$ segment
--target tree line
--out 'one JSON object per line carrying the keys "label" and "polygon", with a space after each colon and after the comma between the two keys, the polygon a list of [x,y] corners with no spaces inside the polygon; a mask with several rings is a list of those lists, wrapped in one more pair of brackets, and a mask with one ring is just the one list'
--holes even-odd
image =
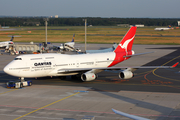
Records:
{"label": "tree line", "polygon": [[[138,24],[142,24],[146,26],[167,26],[169,25],[176,26],[178,25],[177,21],[180,21],[180,19],[174,18],[98,18],[90,17],[88,18],[49,18],[48,25],[49,26],[84,26],[84,22],[83,19],[87,19],[87,23],[88,25],[99,26],[117,26],[117,24],[128,24],[133,25]],[[44,26],[45,24],[43,18],[17,18],[11,17],[13,18],[0,18],[0,25],[3,26],[34,26],[38,24],[41,26]]]}

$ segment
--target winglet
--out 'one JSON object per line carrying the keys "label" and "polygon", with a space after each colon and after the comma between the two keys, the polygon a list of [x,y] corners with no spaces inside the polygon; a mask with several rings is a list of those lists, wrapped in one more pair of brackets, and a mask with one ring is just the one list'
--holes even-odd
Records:
{"label": "winglet", "polygon": [[171,66],[174,67],[175,67],[180,63],[178,62],[173,65]]}
{"label": "winglet", "polygon": [[112,109],[114,113],[127,117],[135,120],[151,120],[143,117],[141,117],[137,116],[128,114],[129,113],[125,113],[114,109]]}

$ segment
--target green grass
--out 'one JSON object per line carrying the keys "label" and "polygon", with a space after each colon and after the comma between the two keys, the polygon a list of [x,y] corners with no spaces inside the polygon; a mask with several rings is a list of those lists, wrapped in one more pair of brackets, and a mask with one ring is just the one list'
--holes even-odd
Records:
{"label": "green grass", "polygon": [[[180,37],[154,37],[154,35],[161,36],[180,36],[180,29],[177,29],[165,31],[155,31],[154,28],[156,27],[146,27],[142,28],[137,28],[136,37],[134,43],[137,44],[156,44],[175,45],[179,45],[180,43]],[[113,42],[119,43],[123,36],[107,36],[110,35],[125,35],[129,28],[123,28],[115,26],[95,26],[91,27],[87,27],[87,34],[92,35],[100,35],[98,36],[87,36],[87,43],[115,43]],[[11,38],[6,36],[11,35],[21,35],[21,37],[14,38],[14,42],[32,42],[30,41],[37,42],[44,42],[45,40],[45,27],[11,27],[19,30],[15,31],[0,31],[0,41],[7,41]],[[71,40],[73,35],[75,32],[75,41],[80,43],[84,43],[85,36],[84,35],[84,26],[72,26],[54,27],[48,26],[48,29],[57,29],[55,30],[49,30],[47,31],[48,35],[48,42],[59,42],[59,43],[72,41]],[[147,36],[137,36],[139,35],[149,35]],[[28,31],[32,31],[29,34]]]}

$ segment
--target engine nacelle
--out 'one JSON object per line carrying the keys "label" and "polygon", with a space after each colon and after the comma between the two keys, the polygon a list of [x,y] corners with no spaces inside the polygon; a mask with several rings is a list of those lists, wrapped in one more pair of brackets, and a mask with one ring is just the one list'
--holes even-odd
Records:
{"label": "engine nacelle", "polygon": [[63,50],[64,48],[64,44],[62,44],[59,46],[60,47],[58,48]]}
{"label": "engine nacelle", "polygon": [[94,73],[90,73],[86,72],[88,73],[83,73],[81,76],[82,81],[91,81],[96,79],[96,75]]}
{"label": "engine nacelle", "polygon": [[135,76],[133,74],[131,71],[127,70],[124,70],[119,73],[119,78],[122,79],[129,79]]}

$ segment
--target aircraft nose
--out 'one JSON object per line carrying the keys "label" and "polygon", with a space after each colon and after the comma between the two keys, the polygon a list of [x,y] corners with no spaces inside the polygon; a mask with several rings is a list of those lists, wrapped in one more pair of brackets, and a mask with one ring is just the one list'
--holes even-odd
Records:
{"label": "aircraft nose", "polygon": [[8,65],[6,66],[5,66],[3,70],[5,73],[9,74],[9,69]]}
{"label": "aircraft nose", "polygon": [[[16,63],[12,62],[10,63],[4,67],[3,71],[7,74],[10,75],[15,76],[19,76],[20,70],[19,72],[19,68],[18,71],[16,66],[18,65]],[[18,66],[20,66],[19,64]]]}
{"label": "aircraft nose", "polygon": [[14,75],[14,73],[11,69],[9,64],[5,66],[3,70],[6,74],[13,75]]}

